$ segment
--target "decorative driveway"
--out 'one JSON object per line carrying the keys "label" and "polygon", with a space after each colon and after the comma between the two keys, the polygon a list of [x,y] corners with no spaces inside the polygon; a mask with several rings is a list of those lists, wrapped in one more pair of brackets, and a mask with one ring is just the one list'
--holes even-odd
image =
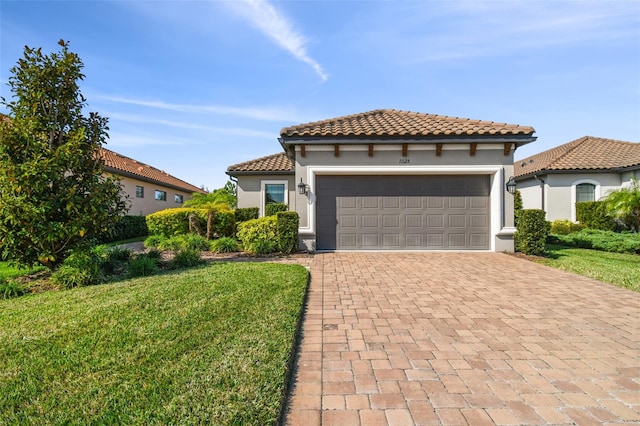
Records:
{"label": "decorative driveway", "polygon": [[284,422],[291,425],[533,424],[612,424],[640,421],[640,294],[500,253],[326,253],[307,259],[311,272],[311,281],[299,349]]}

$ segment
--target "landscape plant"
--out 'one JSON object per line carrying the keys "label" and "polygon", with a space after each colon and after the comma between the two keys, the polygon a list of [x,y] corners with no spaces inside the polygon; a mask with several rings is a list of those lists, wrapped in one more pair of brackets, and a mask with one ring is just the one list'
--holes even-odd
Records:
{"label": "landscape plant", "polygon": [[525,254],[532,255],[540,255],[544,253],[546,239],[549,233],[550,224],[545,219],[545,211],[536,209],[523,209],[519,215],[517,230],[514,236],[516,250]]}
{"label": "landscape plant", "polygon": [[244,250],[250,253],[261,255],[271,253],[278,250],[277,243],[278,239],[277,216],[266,216],[264,217],[243,222],[238,225],[238,230],[237,235]]}
{"label": "landscape plant", "polygon": [[225,253],[238,252],[239,248],[238,243],[235,238],[229,237],[224,237],[215,240],[211,242],[210,247],[211,251],[218,253]]}
{"label": "landscape plant", "polygon": [[277,212],[277,222],[278,248],[280,252],[290,254],[298,251],[298,237],[299,217],[297,212],[289,211]]}
{"label": "landscape plant", "polygon": [[609,212],[607,209],[607,205],[602,201],[592,201],[590,202],[578,202],[575,204],[576,212],[576,218],[578,222],[588,228],[603,230],[609,230],[611,231],[616,229],[616,223],[613,216]]}
{"label": "landscape plant", "polygon": [[125,196],[119,180],[106,174],[100,156],[100,149],[107,139],[107,119],[94,112],[84,115],[83,108],[87,105],[78,83],[84,79],[82,62],[77,54],[70,52],[66,42],[60,40],[61,51],[46,56],[41,49],[25,47],[23,56],[10,71],[8,85],[12,94],[12,100],[0,99],[0,104],[8,111],[8,115],[0,117],[0,248],[1,256],[26,267],[38,263],[52,270],[60,265],[73,250],[90,246],[92,241],[108,233],[127,209]]}
{"label": "landscape plant", "polygon": [[619,189],[609,193],[604,201],[604,204],[609,214],[617,218],[620,223],[626,228],[636,233],[640,232],[640,181],[637,179],[632,179],[631,185]]}

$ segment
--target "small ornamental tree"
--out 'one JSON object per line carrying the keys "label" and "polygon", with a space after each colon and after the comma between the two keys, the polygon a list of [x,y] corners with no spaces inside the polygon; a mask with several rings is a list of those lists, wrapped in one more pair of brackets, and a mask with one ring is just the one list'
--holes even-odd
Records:
{"label": "small ornamental tree", "polygon": [[640,180],[636,179],[632,179],[631,185],[612,192],[605,198],[604,203],[609,213],[613,215],[627,228],[633,232],[640,232]]}
{"label": "small ornamental tree", "polygon": [[61,52],[44,55],[40,49],[25,48],[23,56],[11,70],[8,85],[13,95],[12,100],[0,99],[0,103],[9,113],[0,120],[0,253],[17,264],[28,265],[39,263],[51,269],[62,263],[72,250],[89,245],[92,239],[106,233],[126,211],[126,201],[119,181],[114,177],[105,176],[99,150],[107,137],[107,119],[93,112],[87,117],[81,112],[86,102],[79,89],[79,82],[85,77],[81,72],[84,65],[77,55],[69,51],[67,43],[60,40]]}

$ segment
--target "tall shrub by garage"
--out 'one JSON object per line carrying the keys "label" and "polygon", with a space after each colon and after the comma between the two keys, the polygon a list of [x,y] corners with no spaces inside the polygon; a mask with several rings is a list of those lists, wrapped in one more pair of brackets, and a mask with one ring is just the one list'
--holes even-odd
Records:
{"label": "tall shrub by garage", "polygon": [[514,226],[516,226],[517,227],[519,215],[523,208],[522,198],[521,194],[519,190],[516,190],[515,194],[514,195]]}
{"label": "tall shrub by garage", "polygon": [[253,254],[266,254],[274,252],[278,250],[278,241],[277,216],[273,215],[263,217],[258,219],[254,219],[238,224],[238,229],[237,236],[241,243],[244,250]]}
{"label": "tall shrub by garage", "polygon": [[591,229],[610,230],[614,230],[616,226],[614,218],[608,213],[605,202],[600,201],[595,201],[591,202],[576,202],[576,220],[580,223]]}
{"label": "tall shrub by garage", "polygon": [[514,236],[515,240],[515,247],[517,251],[530,255],[541,255],[545,249],[545,242],[548,235],[550,227],[545,218],[545,211],[537,209],[524,209],[519,213],[517,231]]}
{"label": "tall shrub by garage", "polygon": [[287,211],[285,212],[278,212],[276,216],[277,218],[277,231],[279,250],[284,253],[295,253],[298,249],[298,235],[299,217],[297,212]]}

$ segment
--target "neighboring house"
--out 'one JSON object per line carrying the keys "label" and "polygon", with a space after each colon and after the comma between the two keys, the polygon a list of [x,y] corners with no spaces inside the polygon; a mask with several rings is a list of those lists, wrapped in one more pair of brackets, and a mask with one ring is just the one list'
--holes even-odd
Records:
{"label": "neighboring house", "polygon": [[191,198],[193,192],[206,194],[206,191],[179,179],[165,172],[153,167],[104,148],[100,148],[100,155],[106,172],[116,175],[121,179],[121,183],[130,203],[129,215],[147,215],[168,208],[182,207],[183,203]]}
{"label": "neighboring house", "polygon": [[568,219],[576,221],[575,203],[582,201],[595,201],[605,197],[608,193],[629,184],[633,178],[640,178],[640,143],[635,143],[587,136],[515,162],[514,168],[517,187],[521,194],[524,209],[545,209],[547,220]]}
{"label": "neighboring house", "polygon": [[311,250],[472,250],[513,251],[513,197],[505,190],[505,183],[513,174],[513,153],[516,148],[535,140],[532,127],[394,110],[376,110],[368,112],[283,128],[279,140],[285,152],[230,166],[226,173],[238,180],[238,207],[259,207],[263,215],[268,202],[283,202],[300,215],[300,248]]}

